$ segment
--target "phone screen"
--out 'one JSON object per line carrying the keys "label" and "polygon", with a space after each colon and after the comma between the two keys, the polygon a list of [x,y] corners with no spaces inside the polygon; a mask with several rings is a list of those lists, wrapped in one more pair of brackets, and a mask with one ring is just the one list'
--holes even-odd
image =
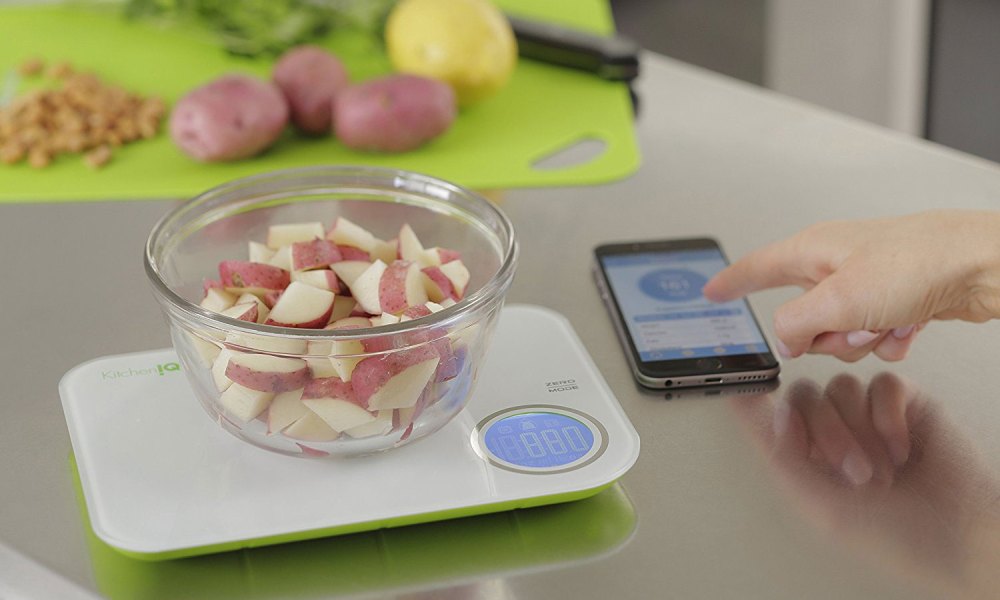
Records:
{"label": "phone screen", "polygon": [[708,301],[702,294],[702,288],[709,279],[728,265],[723,255],[717,248],[701,249],[657,250],[601,255],[602,267],[641,361],[650,362],[768,353],[769,349],[749,307],[743,299],[721,304]]}

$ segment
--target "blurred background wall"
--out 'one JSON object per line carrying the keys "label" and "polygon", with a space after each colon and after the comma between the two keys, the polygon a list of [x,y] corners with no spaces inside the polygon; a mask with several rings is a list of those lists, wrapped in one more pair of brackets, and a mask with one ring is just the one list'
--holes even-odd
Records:
{"label": "blurred background wall", "polygon": [[1000,0],[611,0],[619,31],[636,39],[645,48],[912,135],[920,136],[996,161],[1000,161]]}

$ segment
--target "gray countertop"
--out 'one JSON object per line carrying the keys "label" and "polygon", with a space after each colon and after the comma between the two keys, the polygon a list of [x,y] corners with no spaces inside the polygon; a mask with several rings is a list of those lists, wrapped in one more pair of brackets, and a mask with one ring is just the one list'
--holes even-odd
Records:
{"label": "gray countertop", "polygon": [[[922,333],[907,361],[890,365],[872,358],[850,365],[820,356],[785,362],[779,388],[768,397],[688,396],[672,399],[636,388],[589,274],[591,248],[602,242],[702,235],[717,237],[732,257],[819,220],[902,214],[935,207],[1000,208],[1000,166],[831,113],[657,56],[646,56],[638,88],[642,106],[637,125],[644,164],[633,177],[606,186],[509,191],[497,199],[514,223],[522,245],[521,264],[508,300],[546,306],[566,314],[643,439],[639,461],[614,490],[635,513],[634,531],[600,553],[556,552],[553,558],[442,570],[440,575],[386,581],[386,586],[259,587],[259,596],[318,596],[343,591],[381,596],[472,598],[845,598],[917,598],[953,595],[966,575],[965,562],[981,551],[961,524],[967,516],[1000,509],[976,494],[998,489],[1000,478],[1000,405],[996,393],[1000,324],[934,323]],[[173,204],[164,200],[50,205],[1,205],[0,391],[0,543],[84,589],[109,589],[87,538],[71,475],[70,444],[57,390],[58,379],[72,366],[99,356],[170,346],[167,330],[142,271],[140,252],[150,227]],[[856,391],[883,370],[909,379],[933,414],[934,431],[891,483],[862,494],[787,468],[767,440],[768,406],[807,380],[822,388],[841,373],[857,379]],[[342,545],[383,535],[371,532],[345,540],[291,545],[287,553],[344,552]],[[751,300],[769,331],[770,313],[794,291],[778,290],[755,295]],[[192,559],[168,568],[179,577],[217,563]],[[405,535],[430,541],[447,528],[432,523]],[[14,572],[9,553],[0,553],[0,593],[5,572]],[[266,551],[246,551],[244,561],[263,563]],[[474,532],[479,520],[460,525]],[[581,521],[601,519],[599,510]]]}

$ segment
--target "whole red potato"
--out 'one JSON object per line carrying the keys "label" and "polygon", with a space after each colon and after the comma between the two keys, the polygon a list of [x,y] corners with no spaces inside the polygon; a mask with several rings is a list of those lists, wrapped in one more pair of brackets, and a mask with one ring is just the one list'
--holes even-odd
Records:
{"label": "whole red potato", "polygon": [[350,84],[348,73],[342,62],[333,54],[319,47],[305,45],[290,49],[280,57],[273,70],[272,78],[281,90],[289,105],[292,122],[303,132],[311,134],[323,134],[331,131],[332,104],[336,95]]}
{"label": "whole red potato", "polygon": [[232,74],[221,77],[191,91],[176,104],[170,119],[170,134],[176,145],[187,154],[200,161],[207,162],[235,160],[252,156],[266,149],[278,139],[288,121],[288,106],[280,90],[272,83],[244,75]]}
{"label": "whole red potato", "polygon": [[457,112],[455,95],[451,87],[440,81],[414,75],[397,74],[351,86],[339,93],[334,102],[333,119],[335,136],[347,147],[360,150],[391,152],[401,152],[414,149],[447,131],[454,120]]}

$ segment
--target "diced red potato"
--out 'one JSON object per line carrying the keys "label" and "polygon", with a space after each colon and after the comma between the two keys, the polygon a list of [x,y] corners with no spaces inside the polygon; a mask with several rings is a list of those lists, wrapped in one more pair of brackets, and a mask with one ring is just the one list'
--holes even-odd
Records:
{"label": "diced red potato", "polygon": [[455,299],[460,299],[464,297],[466,288],[470,279],[470,274],[464,263],[460,260],[455,260],[442,264],[439,268],[451,282],[453,287]]}
{"label": "diced red potato", "polygon": [[272,225],[268,228],[267,241],[267,247],[277,250],[285,246],[289,246],[297,242],[307,242],[316,239],[324,239],[325,231],[321,222],[303,222],[305,223],[282,224]]}
{"label": "diced red potato", "polygon": [[320,329],[329,323],[329,318],[333,308],[335,294],[327,290],[323,290],[297,281],[289,284],[273,307],[265,324],[287,327]]}
{"label": "diced red potato", "polygon": [[169,127],[172,139],[183,152],[201,162],[228,161],[249,157],[258,154],[273,144],[281,134],[288,120],[289,113],[287,103],[281,92],[274,84],[245,75],[231,74],[219,78],[193,90],[178,101],[171,114]]}
{"label": "diced red potato", "polygon": [[212,287],[206,290],[205,295],[200,303],[201,307],[214,312],[221,312],[233,306],[236,302],[236,296],[223,289],[215,287]]}
{"label": "diced red potato", "polygon": [[273,393],[261,391],[246,387],[235,382],[220,394],[219,401],[229,416],[234,417],[244,424],[256,418],[267,408],[274,396]]}
{"label": "diced red potato", "polygon": [[431,310],[425,303],[424,305],[412,306],[403,311],[400,320],[405,321],[411,320],[432,314]]}
{"label": "diced red potato", "polygon": [[199,335],[191,331],[186,332],[187,336],[199,359],[201,366],[205,368],[210,368],[222,350],[221,345],[206,338],[213,337],[216,333],[202,330]]}
{"label": "diced red potato", "polygon": [[369,252],[353,246],[347,245],[336,245],[341,255],[341,260],[346,261],[358,261],[371,262],[372,258]]}
{"label": "diced red potato", "polygon": [[232,356],[232,351],[228,349],[222,349],[214,361],[211,368],[212,377],[217,389],[221,392],[226,390],[232,384],[232,380],[225,376],[225,372],[230,360]]}
{"label": "diced red potato", "polygon": [[[389,351],[396,347],[396,343],[393,335],[384,335],[374,336],[365,337],[361,342],[364,350],[367,354],[382,353]],[[387,315],[381,315],[368,318],[366,327],[376,327],[392,323],[393,321],[387,321],[383,318]]]}
{"label": "diced red potato", "polygon": [[267,336],[237,332],[229,332],[226,336],[224,345],[228,348],[241,352],[248,351],[255,351],[288,355],[299,355],[305,353],[307,349],[307,341],[299,339],[284,337]]}
{"label": "diced red potato", "polygon": [[248,242],[248,258],[250,262],[267,263],[274,257],[276,250],[270,248],[265,244],[253,241]]}
{"label": "diced red potato", "polygon": [[318,379],[333,377],[339,377],[339,372],[335,369],[329,356],[331,353],[331,343],[327,341],[309,341],[307,344],[307,352],[310,356],[304,358],[309,366],[311,377],[310,383]]}
{"label": "diced red potato", "polygon": [[436,356],[440,358],[435,375],[434,381],[440,382],[454,378],[459,372],[461,362],[454,351],[452,341],[444,330],[438,328],[426,329],[406,334],[406,345],[420,345],[391,355],[396,363],[412,363],[426,358],[430,356]]}
{"label": "diced red potato", "polygon": [[295,242],[291,244],[292,271],[301,271],[328,267],[332,264],[344,260],[336,244],[328,240],[322,239],[315,239],[310,241]]}
{"label": "diced red potato", "polygon": [[299,282],[321,289],[331,291],[336,293],[340,291],[340,283],[334,271],[326,269],[321,270],[307,271],[293,271],[291,277],[292,282]]}
{"label": "diced red potato", "polygon": [[340,432],[375,421],[375,416],[366,409],[351,401],[332,397],[320,397],[322,398],[302,399],[304,404],[315,413],[333,429]]}
{"label": "diced red potato", "polygon": [[[282,433],[288,437],[302,441],[313,442],[325,442],[335,440],[341,435],[329,426],[326,422],[310,409],[305,414],[293,423],[285,428]],[[319,451],[309,449],[314,452]]]}
{"label": "diced red potato", "polygon": [[[341,277],[348,285],[352,295],[360,307],[369,314],[382,314],[380,281],[388,266],[381,261],[375,261],[368,266],[365,271],[356,277],[353,281],[349,281],[347,277]],[[341,271],[337,270],[339,276]]]}
{"label": "diced red potato", "polygon": [[428,300],[418,264],[403,260],[396,260],[383,273],[379,283],[379,295],[381,308],[383,313],[400,313],[409,307],[423,304]]}
{"label": "diced red potato", "polygon": [[291,244],[287,245],[284,245],[277,249],[272,258],[268,261],[268,265],[283,269],[287,271],[292,271],[292,265]]}
{"label": "diced red potato", "polygon": [[353,438],[359,438],[379,436],[388,434],[393,429],[393,421],[394,409],[384,409],[376,412],[375,419],[368,423],[356,426],[345,430],[344,433]]}
{"label": "diced red potato", "polygon": [[432,403],[432,398],[428,390],[425,390],[414,406],[395,410],[394,421],[394,429],[403,428],[404,430],[400,437],[400,441],[405,441],[412,433],[416,421],[428,405]]}
{"label": "diced red potato", "polygon": [[339,93],[335,99],[333,115],[335,136],[347,147],[364,151],[403,152],[418,148],[448,130],[458,113],[453,89],[443,82],[410,74],[396,74],[350,86]]}
{"label": "diced red potato", "polygon": [[290,108],[292,122],[302,131],[309,134],[322,134],[331,132],[333,112],[333,102],[338,93],[350,84],[348,73],[342,62],[333,54],[317,46],[303,45],[289,50],[282,55],[274,66],[272,77],[285,96]]}
{"label": "diced red potato", "polygon": [[220,278],[224,286],[228,288],[261,288],[271,290],[282,290],[290,284],[290,271],[262,263],[236,260],[227,260],[219,263]]}
{"label": "diced red potato", "polygon": [[340,245],[352,246],[363,250],[369,252],[376,246],[377,239],[371,232],[365,229],[343,217],[338,216],[330,229],[327,233],[326,238]]}
{"label": "diced red potato", "polygon": [[371,326],[375,327],[399,323],[401,319],[393,314],[388,312],[386,312],[379,315],[370,317]]}
{"label": "diced red potato", "polygon": [[348,287],[352,286],[357,278],[369,268],[374,263],[365,261],[345,260],[334,264],[330,267],[337,275],[340,280]]}
{"label": "diced red potato", "polygon": [[459,252],[451,249],[437,247],[433,247],[425,250],[422,258],[419,262],[424,266],[438,266],[456,260],[460,260],[461,256]]}
{"label": "diced red potato", "polygon": [[334,306],[330,318],[330,325],[342,319],[350,316],[356,306],[356,302],[352,297],[344,295],[338,295],[335,297]]}
{"label": "diced red potato", "polygon": [[401,228],[398,237],[398,258],[404,260],[415,262],[419,262],[422,258],[424,253],[424,249],[421,243],[409,224],[404,224]]}
{"label": "diced red potato", "polygon": [[362,406],[350,383],[343,380],[336,376],[317,378],[312,379],[306,386],[302,394],[303,399],[330,398],[336,398],[349,401]]}
{"label": "diced red potato", "polygon": [[261,300],[269,309],[273,309],[273,308],[277,303],[284,291],[285,290],[268,290],[260,296]]}
{"label": "diced red potato", "polygon": [[331,323],[327,328],[336,330],[343,329],[362,329],[370,327],[370,319],[367,317],[350,316]]}
{"label": "diced red potato", "polygon": [[[443,330],[366,337],[360,340],[301,340],[232,332],[205,362],[218,388],[225,418],[237,426],[259,417],[267,423],[268,435],[281,434],[303,442],[334,441],[342,432],[353,438],[385,435],[405,428],[404,436],[412,432],[412,421],[436,396],[432,384],[456,377],[462,360]],[[469,274],[456,251],[438,247],[425,249],[409,225],[401,227],[399,237],[386,243],[352,222],[339,217],[327,233],[318,222],[272,226],[268,233],[269,245],[250,243],[247,252],[258,261],[223,261],[219,266],[220,281],[206,282],[203,303],[232,318],[300,328],[364,329],[425,317],[453,303],[468,284]],[[450,292],[437,305],[431,283],[435,279]],[[240,348],[304,357],[298,358],[241,352]],[[404,254],[414,260],[396,259]],[[391,258],[388,264],[377,257]],[[340,295],[342,289],[353,295]]]}
{"label": "diced red potato", "polygon": [[418,264],[398,260],[387,266],[381,260],[377,260],[348,284],[353,296],[360,307],[370,314],[377,315],[389,313],[400,313],[408,307],[423,304],[428,298]]}
{"label": "diced red potato", "polygon": [[378,410],[390,408],[402,408],[413,406],[426,386],[433,380],[440,358],[435,355],[427,355],[419,362],[409,364],[404,360],[398,360],[397,355],[401,354],[406,355],[407,351],[366,358],[358,363],[353,372],[351,383],[360,401],[365,402],[370,410]]}
{"label": "diced red potato", "polygon": [[352,317],[361,317],[368,318],[374,316],[364,311],[362,307],[356,304],[355,308],[352,311],[350,315]]}
{"label": "diced red potato", "polygon": [[[361,340],[333,340],[330,345],[329,352],[331,365],[343,381],[347,382],[351,380],[353,370],[359,361],[364,358],[365,348]],[[370,326],[369,319],[362,317],[347,317],[336,321],[327,326],[327,329],[335,330],[354,329],[364,329]]]}
{"label": "diced red potato", "polygon": [[258,319],[258,308],[256,303],[247,303],[245,304],[237,304],[227,309],[223,310],[220,314],[227,317],[248,322],[256,323]]}
{"label": "diced red potato", "polygon": [[457,298],[452,281],[441,270],[439,266],[425,267],[422,271],[423,282],[427,296],[432,302],[440,302],[449,298]]}
{"label": "diced red potato", "polygon": [[278,433],[305,415],[308,409],[301,401],[304,389],[297,389],[275,395],[268,409],[267,431],[269,435]]}
{"label": "diced red potato", "polygon": [[381,240],[376,240],[375,244],[370,253],[370,260],[381,260],[386,263],[390,263],[397,258],[398,246],[398,241],[395,239],[387,241]]}
{"label": "diced red potato", "polygon": [[308,366],[304,360],[261,354],[251,354],[239,352],[234,352],[225,371],[226,377],[244,387],[259,391],[276,393],[288,391],[304,387],[309,380],[310,374]]}
{"label": "diced red potato", "polygon": [[207,295],[210,289],[218,289],[222,290],[224,287],[221,281],[209,278],[205,278],[202,285],[203,291],[203,295]]}
{"label": "diced red potato", "polygon": [[451,341],[447,338],[440,338],[431,343],[440,357],[440,361],[435,373],[435,381],[440,382],[447,381],[455,378],[461,370],[462,360],[462,356],[455,352]]}
{"label": "diced red potato", "polygon": [[248,293],[244,293],[236,299],[235,305],[254,304],[257,306],[257,323],[264,323],[269,315],[270,309],[258,296]]}

